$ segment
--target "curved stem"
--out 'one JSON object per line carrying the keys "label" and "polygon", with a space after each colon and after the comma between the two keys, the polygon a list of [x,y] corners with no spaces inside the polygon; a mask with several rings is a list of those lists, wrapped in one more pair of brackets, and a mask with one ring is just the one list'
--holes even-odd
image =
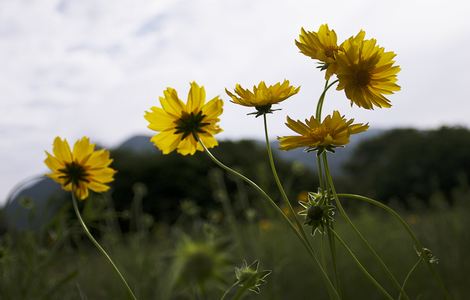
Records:
{"label": "curved stem", "polygon": [[230,173],[234,175],[239,177],[260,193],[269,203],[283,218],[287,222],[289,226],[294,232],[299,239],[306,248],[311,257],[315,262],[319,268],[327,284],[331,289],[334,293],[336,298],[339,298],[338,292],[333,285],[326,272],[323,268],[312,248],[310,248],[308,242],[303,238],[301,234],[296,227],[292,222],[276,204],[272,198],[262,189],[255,183],[251,180],[245,176],[232,169],[221,162],[209,151],[201,139],[197,139],[198,141],[204,149],[206,153],[211,159],[215,163],[220,167]]}
{"label": "curved stem", "polygon": [[405,289],[407,282],[411,276],[411,275],[415,270],[418,266],[422,260],[422,259],[423,258],[419,257],[417,262],[415,263],[406,276],[403,282],[401,289],[402,291],[400,291],[399,295],[398,300],[401,300],[402,298],[403,293],[401,292],[405,290]]}
{"label": "curved stem", "polygon": [[274,178],[279,191],[281,194],[283,200],[288,207],[290,212],[292,215],[295,221],[299,231],[303,238],[308,243],[309,247],[313,249],[313,248],[308,239],[303,227],[298,219],[294,210],[283,187],[278,175],[275,165],[271,147],[268,134],[267,121],[266,114],[263,113],[265,138],[268,156],[271,169]]}
{"label": "curved stem", "polygon": [[[322,153],[323,162],[325,168],[326,178],[328,182],[328,185],[332,192],[333,193],[336,205],[340,213],[347,222],[353,229],[376,259],[398,289],[401,290],[401,286],[400,284],[381,258],[376,251],[362,234],[349,217],[340,202],[337,194],[335,188],[329,169],[328,161],[326,153]],[[404,294],[405,298],[409,299],[405,292]]]}
{"label": "curved stem", "polygon": [[[316,112],[315,117],[319,123],[320,121],[321,123],[321,116],[323,105],[325,99],[326,93],[331,86],[332,86],[340,80],[336,80],[329,84],[329,80],[326,80],[325,83],[324,88],[317,102]],[[325,188],[324,180],[323,176],[322,165],[321,160],[319,156],[317,156],[317,169],[320,187]]]}
{"label": "curved stem", "polygon": [[[343,194],[338,194],[338,197],[351,199],[363,201],[383,209],[397,219],[402,225],[413,241],[417,249],[424,249],[421,243],[405,220],[394,210],[388,206],[378,201],[371,198],[360,195],[350,194],[345,194],[341,193]],[[447,299],[451,299],[450,294],[442,279],[439,274],[435,269],[433,264],[426,260],[425,262],[446,296]]]}
{"label": "curved stem", "polygon": [[236,281],[235,283],[226,290],[220,299],[221,300],[225,300],[227,296],[234,287],[238,284],[239,284],[239,281]]}
{"label": "curved stem", "polygon": [[337,83],[340,80],[336,79],[338,80],[335,80],[329,84],[327,79],[325,83],[324,89],[317,103],[316,112],[316,118],[320,123],[321,121],[321,114],[324,101],[326,93],[330,87]]}
{"label": "curved stem", "polygon": [[111,258],[98,242],[95,239],[90,232],[88,228],[84,222],[79,211],[76,198],[74,193],[72,190],[72,197],[73,207],[76,215],[81,225],[87,236],[90,240],[107,260],[112,266],[118,275],[125,286],[128,292],[130,297],[134,300],[138,300],[137,299],[124,277],[119,270]]}
{"label": "curved stem", "polygon": [[[291,213],[302,236],[306,241],[309,247],[313,250],[313,248],[307,236],[303,227],[298,219],[294,210],[283,187],[278,175],[275,165],[271,147],[269,139],[266,114],[263,114],[264,126],[265,138],[268,156],[271,169],[273,175],[278,189],[282,196],[282,198],[288,207]],[[341,300],[341,292],[339,284],[339,278],[337,273],[336,262],[336,258],[333,241],[333,248],[331,242],[332,236],[331,238],[329,234],[330,248],[329,246],[331,252],[334,270],[334,274],[336,283],[336,289],[338,290]]]}
{"label": "curved stem", "polygon": [[[332,223],[331,228],[327,229],[328,240],[330,253],[332,261],[334,278],[335,278],[336,287],[341,297],[342,297],[340,281],[339,276],[337,269],[337,261],[335,240],[332,234],[331,230],[334,228]],[[329,80],[326,80],[325,83],[324,88],[321,94],[317,103],[316,112],[315,118],[321,123],[321,116],[323,105],[327,91],[339,80],[336,80],[329,84]],[[317,170],[319,182],[319,185],[322,191],[326,191],[327,184],[324,175],[321,158],[317,154]]]}
{"label": "curved stem", "polygon": [[387,299],[394,300],[394,298],[383,288],[367,270],[360,262],[352,251],[340,236],[333,230],[331,230],[336,239],[340,242],[340,243],[349,253],[355,262],[361,270],[368,278],[382,293]]}
{"label": "curved stem", "polygon": [[342,298],[342,292],[340,280],[339,275],[337,268],[337,264],[336,247],[335,240],[333,236],[332,232],[334,228],[332,223],[331,226],[327,227],[327,231],[329,246],[330,253],[332,261],[334,277],[335,278],[336,288],[337,288],[340,295]]}
{"label": "curved stem", "polygon": [[241,286],[237,291],[237,293],[235,294],[233,299],[231,300],[236,300],[241,299],[241,298],[248,289],[247,286]]}

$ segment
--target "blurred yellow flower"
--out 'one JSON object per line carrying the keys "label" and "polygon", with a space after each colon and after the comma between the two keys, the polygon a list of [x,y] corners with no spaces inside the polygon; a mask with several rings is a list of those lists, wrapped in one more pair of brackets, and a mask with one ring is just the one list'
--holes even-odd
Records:
{"label": "blurred yellow flower", "polygon": [[295,42],[301,53],[314,59],[316,59],[322,62],[319,67],[322,70],[326,70],[325,77],[326,79],[330,78],[332,74],[334,74],[336,69],[335,60],[335,55],[341,49],[337,44],[337,36],[334,30],[330,30],[327,24],[322,24],[319,28],[318,32],[305,31],[305,29],[301,27],[301,32],[299,36],[299,40],[296,40]]}
{"label": "blurred yellow flower", "polygon": [[232,98],[232,102],[244,106],[256,108],[257,112],[250,114],[255,114],[258,116],[272,112],[271,106],[284,100],[299,92],[300,87],[291,86],[288,80],[284,80],[281,85],[280,81],[274,85],[266,86],[265,82],[261,81],[258,85],[253,87],[253,91],[244,88],[239,84],[237,84],[234,90],[235,94],[226,89],[226,93]]}
{"label": "blurred yellow flower", "polygon": [[116,171],[109,167],[112,161],[109,157],[109,151],[103,149],[95,151],[95,145],[90,143],[89,139],[85,137],[75,142],[73,150],[71,150],[67,140],[56,137],[53,143],[53,155],[46,151],[47,156],[44,162],[52,172],[46,175],[62,186],[64,190],[74,192],[78,199],[83,200],[87,198],[89,193],[89,189],[96,192],[106,192],[109,188],[108,183],[113,182],[113,177]]}
{"label": "blurred yellow flower", "polygon": [[266,219],[262,219],[258,222],[259,228],[262,231],[268,231],[272,229],[273,228],[273,224],[270,220]]}
{"label": "blurred yellow flower", "polygon": [[361,31],[357,35],[346,40],[341,46],[342,50],[336,54],[336,74],[339,80],[337,90],[345,90],[347,98],[351,100],[351,104],[368,109],[373,109],[374,106],[383,108],[391,107],[391,103],[384,95],[391,94],[401,89],[397,84],[397,74],[400,70],[399,66],[394,65],[395,61],[392,59],[397,55],[392,52],[385,52],[384,48],[377,45],[375,39],[364,40],[365,32]]}
{"label": "blurred yellow flower", "polygon": [[176,90],[172,88],[167,88],[164,92],[164,96],[159,99],[162,107],[151,107],[150,111],[145,111],[145,118],[149,123],[148,128],[158,132],[151,140],[165,155],[175,150],[182,155],[194,154],[198,150],[203,152],[203,148],[195,138],[199,138],[208,149],[218,145],[214,135],[222,131],[218,124],[220,116],[223,110],[223,101],[217,96],[205,103],[206,96],[204,87],[192,82],[190,86],[187,103],[185,104],[179,99]]}
{"label": "blurred yellow flower", "polygon": [[321,123],[313,116],[308,120],[307,118],[304,123],[300,121],[295,121],[288,117],[286,125],[300,135],[296,136],[289,136],[279,137],[280,147],[281,150],[289,150],[301,147],[306,147],[308,152],[318,150],[318,154],[326,150],[334,152],[335,147],[343,146],[349,143],[349,135],[359,133],[368,130],[368,124],[353,124],[354,119],[346,120],[338,111],[334,111],[332,116],[328,115]]}

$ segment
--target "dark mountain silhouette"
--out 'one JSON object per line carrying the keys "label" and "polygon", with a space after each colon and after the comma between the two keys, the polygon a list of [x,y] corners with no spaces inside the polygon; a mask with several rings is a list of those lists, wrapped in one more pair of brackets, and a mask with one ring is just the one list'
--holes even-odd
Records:
{"label": "dark mountain silhouette", "polygon": [[[19,191],[12,192],[4,208],[4,213],[6,221],[8,227],[19,229],[31,229],[38,228],[47,221],[64,202],[65,197],[59,185],[48,178],[44,177],[19,188]],[[383,130],[371,130],[360,135],[352,136],[350,144],[344,148],[337,148],[335,155],[330,155],[330,164],[331,172],[336,175],[340,175],[343,163],[347,161],[358,144],[362,141],[380,134]],[[161,153],[150,141],[150,136],[141,135],[137,135],[129,138],[123,142],[113,150],[122,150],[134,153],[138,155],[151,153],[155,155],[161,155]],[[286,151],[279,150],[278,141],[272,141],[272,148],[276,156],[283,160],[292,162],[295,161],[302,163],[310,169],[316,172],[316,161],[315,154],[311,153],[307,153],[301,149]],[[259,140],[259,146],[263,147],[264,143]]]}
{"label": "dark mountain silhouette", "polygon": [[63,204],[64,194],[59,185],[52,180],[46,177],[36,177],[20,185],[16,191],[12,191],[3,210],[6,226],[9,228],[34,230],[39,228],[46,223]]}

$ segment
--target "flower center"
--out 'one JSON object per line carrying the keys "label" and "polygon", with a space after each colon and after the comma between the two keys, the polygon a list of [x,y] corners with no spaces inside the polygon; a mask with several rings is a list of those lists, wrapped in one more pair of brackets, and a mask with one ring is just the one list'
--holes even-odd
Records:
{"label": "flower center", "polygon": [[311,221],[320,221],[323,216],[323,210],[321,207],[317,206],[310,206],[307,211],[307,219]]}
{"label": "flower center", "polygon": [[88,174],[85,168],[81,165],[76,162],[70,162],[72,163],[67,163],[64,168],[57,170],[62,173],[62,175],[58,177],[65,180],[64,185],[67,185],[71,183],[74,185],[78,185],[81,182],[90,182],[87,178]]}
{"label": "flower center", "polygon": [[204,133],[203,127],[208,125],[211,123],[203,122],[205,115],[202,114],[202,110],[197,113],[198,114],[183,112],[180,118],[175,122],[176,126],[176,134],[183,133],[182,139],[186,138],[187,136],[191,134],[195,136],[199,133]]}
{"label": "flower center", "polygon": [[326,57],[333,58],[334,58],[334,55],[337,51],[338,50],[334,47],[330,47],[326,48],[324,52]]}
{"label": "flower center", "polygon": [[359,70],[355,73],[354,80],[356,85],[362,87],[363,87],[367,86],[370,82],[371,77],[369,72],[366,70]]}
{"label": "flower center", "polygon": [[328,133],[329,133],[328,128],[327,128],[323,126],[319,126],[321,127],[316,127],[311,130],[310,134],[315,140],[319,140],[323,141],[323,140]]}

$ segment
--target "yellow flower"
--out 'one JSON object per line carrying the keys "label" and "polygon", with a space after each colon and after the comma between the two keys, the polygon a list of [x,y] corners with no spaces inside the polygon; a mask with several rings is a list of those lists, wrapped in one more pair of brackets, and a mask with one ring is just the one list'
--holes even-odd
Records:
{"label": "yellow flower", "polygon": [[254,107],[256,108],[257,112],[250,114],[256,114],[257,117],[264,114],[272,112],[271,106],[285,100],[298,92],[301,87],[295,87],[290,85],[288,80],[284,80],[281,85],[280,81],[274,85],[266,86],[265,82],[261,81],[258,86],[254,86],[252,91],[243,88],[240,84],[236,84],[234,91],[236,95],[226,89],[226,93],[232,98],[232,102],[243,106]]}
{"label": "yellow flower", "polygon": [[377,45],[375,39],[364,40],[365,34],[362,30],[358,35],[347,40],[341,45],[342,51],[337,53],[336,58],[336,63],[337,67],[336,72],[339,82],[337,90],[345,90],[347,98],[351,100],[351,104],[355,104],[360,107],[372,110],[374,106],[381,107],[391,107],[390,101],[383,95],[391,94],[401,89],[397,84],[397,74],[400,70],[399,66],[394,65],[395,61],[392,59],[397,55],[392,52],[385,52],[384,48]]}
{"label": "yellow flower", "polygon": [[211,148],[218,145],[218,143],[214,136],[223,130],[218,126],[219,117],[223,110],[223,101],[217,96],[205,104],[205,88],[193,82],[190,85],[187,103],[185,104],[179,99],[176,90],[172,88],[167,88],[164,92],[164,96],[159,99],[162,107],[151,107],[151,111],[145,111],[145,118],[149,123],[148,128],[158,132],[151,140],[165,155],[175,150],[182,155],[194,154],[196,150],[203,151],[203,147],[197,142],[196,136],[204,143],[207,148]]}
{"label": "yellow flower", "polygon": [[67,141],[60,138],[56,137],[53,143],[53,155],[46,151],[46,158],[44,162],[52,172],[46,175],[61,185],[64,190],[74,192],[77,197],[81,200],[87,199],[89,193],[89,189],[96,192],[106,192],[109,188],[108,183],[113,182],[113,177],[116,171],[109,167],[112,161],[109,157],[109,151],[103,149],[95,151],[95,145],[90,143],[89,139],[85,137],[75,142],[73,149],[72,151]]}
{"label": "yellow flower", "polygon": [[305,31],[303,27],[299,36],[299,40],[295,42],[301,53],[314,59],[316,59],[322,62],[320,66],[321,70],[326,70],[325,77],[327,79],[331,77],[335,72],[336,67],[335,62],[335,56],[340,50],[337,44],[337,36],[334,30],[330,30],[327,24],[322,24],[319,28],[318,32]]}
{"label": "yellow flower", "polygon": [[308,152],[318,150],[318,154],[326,150],[334,152],[334,148],[346,145],[349,141],[350,135],[362,132],[368,129],[368,124],[352,124],[355,119],[346,120],[338,111],[334,111],[332,116],[328,115],[321,123],[313,116],[308,120],[307,118],[304,123],[300,121],[295,121],[288,117],[286,125],[300,135],[296,136],[289,136],[279,137],[280,147],[281,150],[289,150],[300,147],[306,147]]}

